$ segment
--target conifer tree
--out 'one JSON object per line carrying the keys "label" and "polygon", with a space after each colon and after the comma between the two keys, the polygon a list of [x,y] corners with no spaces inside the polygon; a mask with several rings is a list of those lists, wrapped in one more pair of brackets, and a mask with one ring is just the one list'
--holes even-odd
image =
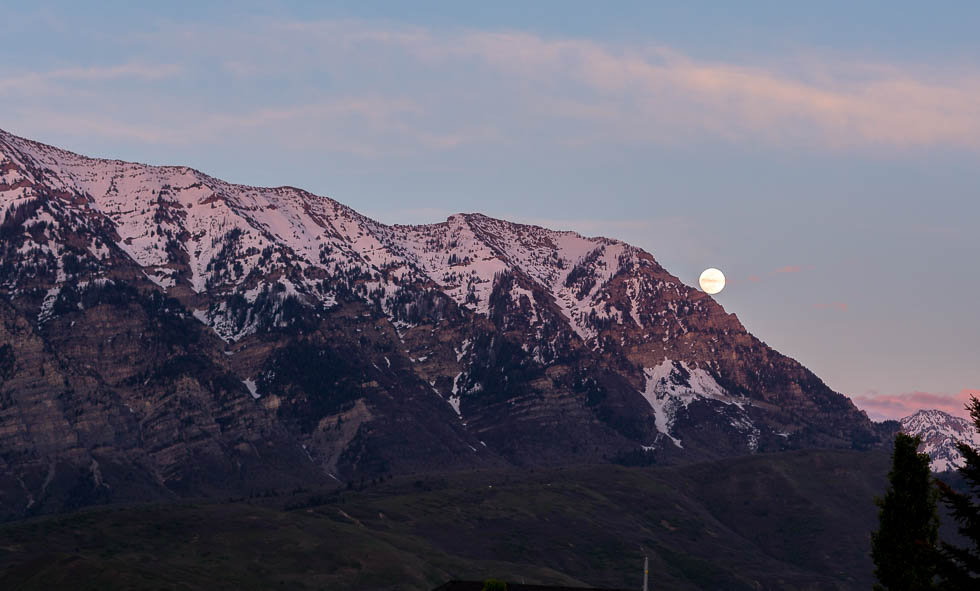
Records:
{"label": "conifer tree", "polygon": [[874,573],[878,581],[874,589],[884,591],[923,591],[936,589],[938,520],[937,505],[937,492],[932,483],[928,455],[917,453],[921,438],[900,433],[896,435],[888,488],[883,498],[875,498],[879,509],[879,529],[872,534],[872,556],[875,566]]}
{"label": "conifer tree", "polygon": [[[963,466],[958,469],[967,484],[966,491],[958,492],[944,482],[937,482],[943,500],[952,515],[959,525],[959,533],[972,543],[972,547],[961,548],[943,541],[942,548],[941,576],[943,581],[943,589],[975,591],[980,588],[980,451],[961,441],[957,446],[965,461]],[[980,400],[973,396],[968,406],[975,429],[980,433]]]}

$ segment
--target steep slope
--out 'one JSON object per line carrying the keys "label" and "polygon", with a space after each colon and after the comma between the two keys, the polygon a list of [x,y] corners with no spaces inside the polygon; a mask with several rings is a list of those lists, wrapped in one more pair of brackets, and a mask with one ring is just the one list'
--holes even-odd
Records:
{"label": "steep slope", "polygon": [[945,472],[957,469],[963,464],[962,456],[956,446],[957,442],[964,442],[976,448],[980,447],[980,435],[971,422],[966,419],[954,416],[939,410],[922,410],[900,420],[902,431],[908,434],[921,436],[923,442],[920,451],[929,455],[931,459],[931,467],[934,472]]}
{"label": "steep slope", "polygon": [[[829,390],[819,379],[796,362],[781,355],[747,333],[742,324],[707,295],[685,285],[664,270],[649,254],[616,240],[582,236],[496,220],[479,215],[454,215],[441,225],[387,228],[387,240],[461,305],[493,318],[498,327],[517,329],[527,351],[546,365],[572,341],[582,344],[599,363],[629,380],[631,389],[643,393],[656,417],[649,444],[660,447],[666,440],[681,448],[683,439],[706,439],[708,447],[717,447],[719,439],[729,442],[733,451],[777,450],[786,446],[838,444],[842,441],[864,444],[876,439],[865,418],[846,398]],[[505,287],[507,312],[495,316],[494,288]],[[705,432],[707,415],[719,415],[711,432]],[[695,384],[687,383],[693,369]]]}
{"label": "steep slope", "polygon": [[332,200],[289,187],[259,188],[230,184],[185,167],[162,167],[88,158],[0,132],[0,314],[6,327],[0,357],[0,437],[6,438],[1,468],[16,506],[36,510],[54,482],[42,466],[70,465],[86,487],[122,493],[96,469],[111,457],[159,495],[231,492],[311,479],[348,480],[385,474],[484,466],[689,460],[814,446],[867,447],[878,440],[867,417],[802,366],[765,346],[709,296],[682,284],[645,252],[622,242],[501,221],[477,214],[458,214],[439,224],[387,227]]}

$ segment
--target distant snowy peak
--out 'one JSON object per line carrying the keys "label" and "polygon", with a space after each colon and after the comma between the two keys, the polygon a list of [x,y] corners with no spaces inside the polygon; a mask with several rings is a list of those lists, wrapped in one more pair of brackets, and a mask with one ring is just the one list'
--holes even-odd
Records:
{"label": "distant snowy peak", "polygon": [[980,435],[969,420],[951,415],[939,410],[921,410],[916,413],[900,420],[902,431],[908,434],[921,436],[923,442],[921,451],[930,455],[932,471],[943,472],[957,469],[962,463],[962,457],[956,446],[956,442],[964,442],[975,447],[980,447]]}

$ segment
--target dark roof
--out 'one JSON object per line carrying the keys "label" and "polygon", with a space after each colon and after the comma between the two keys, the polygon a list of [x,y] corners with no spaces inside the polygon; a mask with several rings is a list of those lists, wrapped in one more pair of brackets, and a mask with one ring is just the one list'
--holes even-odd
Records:
{"label": "dark roof", "polygon": [[[574,587],[515,583],[507,582],[507,591],[624,591],[626,590],[591,588],[593,587]],[[450,581],[436,588],[432,591],[482,591],[484,585],[484,581]]]}

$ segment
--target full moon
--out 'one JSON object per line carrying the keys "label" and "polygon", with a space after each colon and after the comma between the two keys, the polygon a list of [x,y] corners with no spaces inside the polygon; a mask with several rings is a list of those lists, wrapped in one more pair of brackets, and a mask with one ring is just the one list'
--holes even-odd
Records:
{"label": "full moon", "polygon": [[699,282],[700,286],[705,293],[712,294],[716,294],[722,291],[725,286],[725,276],[721,271],[715,268],[708,268],[700,274]]}

